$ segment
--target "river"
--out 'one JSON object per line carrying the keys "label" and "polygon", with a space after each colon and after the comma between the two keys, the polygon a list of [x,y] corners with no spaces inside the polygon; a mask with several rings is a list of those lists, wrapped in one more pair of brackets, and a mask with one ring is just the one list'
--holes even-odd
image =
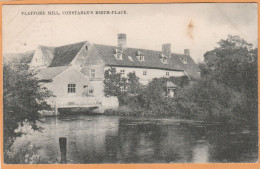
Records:
{"label": "river", "polygon": [[103,116],[96,116],[79,115],[75,116],[46,117],[39,125],[44,128],[42,132],[36,132],[31,130],[28,134],[16,139],[13,150],[17,150],[29,142],[38,148],[38,152],[42,160],[46,163],[55,163],[60,162],[59,137],[67,137],[67,158],[69,163],[83,164],[92,163],[216,163],[239,162],[256,162],[258,158],[258,136],[257,131],[251,131],[243,126],[228,128],[222,125],[215,123],[207,123],[189,120],[161,118],[131,117]]}

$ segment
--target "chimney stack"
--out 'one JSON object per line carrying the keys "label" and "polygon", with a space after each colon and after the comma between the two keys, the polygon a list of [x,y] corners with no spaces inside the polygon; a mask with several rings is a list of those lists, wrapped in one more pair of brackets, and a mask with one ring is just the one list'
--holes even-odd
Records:
{"label": "chimney stack", "polygon": [[184,49],[184,55],[190,55],[190,49]]}
{"label": "chimney stack", "polygon": [[118,34],[118,46],[122,48],[122,49],[126,48],[126,34],[125,34],[121,33],[123,34]]}
{"label": "chimney stack", "polygon": [[171,57],[171,44],[169,43],[165,43],[167,44],[162,44],[162,52],[165,56],[170,57]]}

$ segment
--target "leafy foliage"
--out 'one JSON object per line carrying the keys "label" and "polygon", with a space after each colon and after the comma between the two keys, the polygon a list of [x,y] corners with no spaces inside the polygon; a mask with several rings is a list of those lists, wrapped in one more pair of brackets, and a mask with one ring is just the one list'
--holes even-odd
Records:
{"label": "leafy foliage", "polygon": [[210,71],[209,75],[213,77],[219,82],[224,84],[236,90],[241,91],[247,87],[245,83],[248,80],[253,83],[256,88],[257,86],[257,49],[252,49],[252,44],[247,43],[245,40],[237,36],[230,36],[225,40],[219,40],[219,47],[211,51],[207,52],[204,56],[206,69]]}
{"label": "leafy foliage", "polygon": [[40,118],[39,110],[45,110],[50,109],[50,107],[45,100],[52,95],[43,85],[36,77],[36,72],[28,67],[30,66],[23,61],[27,58],[22,58],[19,60],[13,60],[12,62],[4,63],[3,66],[3,110],[4,116],[4,146],[5,150],[9,149],[16,137],[26,134],[15,130],[20,126],[23,126],[24,122],[29,123],[34,130],[40,130],[36,123]]}
{"label": "leafy foliage", "polygon": [[104,76],[104,92],[106,97],[114,96],[118,96],[121,95],[120,87],[123,86],[122,81],[123,80],[120,73],[116,73],[116,71],[112,69],[109,69],[105,71]]}
{"label": "leafy foliage", "polygon": [[[167,77],[160,78],[156,78],[149,82],[148,86],[143,86],[139,81],[139,79],[134,72],[129,73],[126,77],[122,77],[120,73],[116,73],[115,69],[109,69],[105,71],[105,81],[104,79],[105,90],[104,91],[106,96],[114,96],[118,97],[120,106],[117,111],[113,111],[109,114],[134,115],[150,116],[171,115],[177,115],[176,106],[173,99],[166,96],[167,89],[166,86],[166,82],[170,81],[180,87],[183,87],[189,84],[189,80],[187,76],[183,77],[173,77],[165,78]],[[120,89],[121,86],[126,87],[127,91],[122,92]],[[120,110],[126,111],[121,113]]]}
{"label": "leafy foliage", "polygon": [[167,89],[166,86],[167,78],[154,78],[148,85],[138,96],[130,100],[129,104],[135,112],[139,112],[139,114],[149,116],[158,116],[173,115],[176,111],[174,103],[172,98],[166,96]]}
{"label": "leafy foliage", "polygon": [[16,151],[12,149],[11,150],[6,152],[8,155],[6,159],[5,157],[5,163],[10,164],[37,164],[41,163],[40,156],[38,152],[39,147],[38,149],[36,146],[29,143],[26,144],[21,146],[18,151]]}
{"label": "leafy foliage", "polygon": [[241,95],[230,88],[216,82],[215,80],[206,78],[202,78],[196,82],[191,85],[185,87],[178,92],[176,100],[178,104],[178,107],[181,112],[185,112],[185,116],[189,118],[200,118],[207,119],[207,118],[216,120],[221,119],[232,120],[233,116],[232,112],[236,109],[241,105]]}
{"label": "leafy foliage", "polygon": [[139,83],[139,79],[136,75],[135,72],[129,72],[131,73],[127,74],[127,81],[126,85],[127,89],[127,93],[131,95],[136,95],[140,93],[142,89],[142,86],[140,82]]}
{"label": "leafy foliage", "polygon": [[[104,90],[105,96],[109,97],[110,96],[114,96],[118,97],[120,105],[126,104],[128,100],[128,97],[137,95],[142,90],[142,86],[140,82],[139,83],[139,79],[136,75],[135,72],[129,72],[131,73],[127,74],[127,77],[123,77],[120,73],[115,73],[117,72],[113,69],[109,69],[105,71],[104,76]],[[122,86],[125,90],[121,90]]]}
{"label": "leafy foliage", "polygon": [[218,47],[213,50],[209,51],[204,54],[204,58],[205,62],[199,64],[201,71],[201,75],[203,79],[181,91],[179,97],[179,104],[184,111],[191,113],[190,115],[200,114],[203,112],[207,115],[214,115],[230,117],[235,117],[246,121],[249,123],[254,123],[257,119],[257,53],[257,49],[253,49],[253,45],[247,42],[238,36],[233,36],[229,35],[227,39],[223,40],[223,39],[218,42]]}

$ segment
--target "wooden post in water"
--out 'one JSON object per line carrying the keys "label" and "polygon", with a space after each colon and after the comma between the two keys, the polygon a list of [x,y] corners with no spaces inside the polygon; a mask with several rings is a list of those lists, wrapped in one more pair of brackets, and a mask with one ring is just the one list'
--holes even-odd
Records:
{"label": "wooden post in water", "polygon": [[61,156],[61,162],[62,164],[66,164],[67,162],[66,153],[67,139],[66,137],[61,137],[60,139],[59,137],[59,141]]}

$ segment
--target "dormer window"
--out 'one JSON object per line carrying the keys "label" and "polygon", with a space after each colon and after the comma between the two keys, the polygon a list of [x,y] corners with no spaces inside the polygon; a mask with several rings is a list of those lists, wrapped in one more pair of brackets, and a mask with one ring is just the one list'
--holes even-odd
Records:
{"label": "dormer window", "polygon": [[167,64],[167,58],[169,57],[165,56],[167,55],[161,54],[160,57],[162,63]]}
{"label": "dormer window", "polygon": [[120,50],[116,49],[114,55],[117,60],[122,60],[123,59],[122,56],[122,52]]}
{"label": "dormer window", "polygon": [[145,61],[145,58],[143,53],[139,51],[138,50],[137,57],[139,61]]}
{"label": "dormer window", "polygon": [[139,60],[142,61],[144,61],[144,59],[145,61],[144,56],[139,56]]}
{"label": "dormer window", "polygon": [[85,46],[86,51],[88,51],[88,46]]}
{"label": "dormer window", "polygon": [[118,60],[122,60],[122,55],[123,54],[119,53],[117,54],[116,55],[116,59]]}
{"label": "dormer window", "polygon": [[181,61],[184,63],[182,64],[187,64],[187,58],[181,58]]}
{"label": "dormer window", "polygon": [[162,63],[167,64],[167,58],[165,57],[163,58],[162,59]]}

